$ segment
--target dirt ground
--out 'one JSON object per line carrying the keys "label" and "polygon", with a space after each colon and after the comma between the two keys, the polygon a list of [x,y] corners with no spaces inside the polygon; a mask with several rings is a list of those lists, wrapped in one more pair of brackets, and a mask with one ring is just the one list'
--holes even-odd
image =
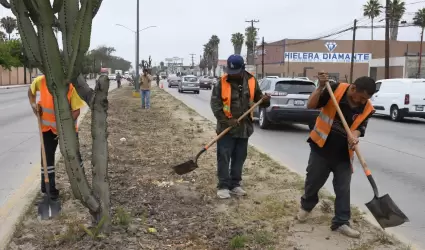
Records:
{"label": "dirt ground", "polygon": [[[62,162],[60,161],[58,182],[60,187],[63,210],[59,218],[41,222],[37,217],[36,206],[31,207],[15,234],[8,249],[62,249],[66,250],[81,249],[197,249],[250,249],[279,250],[290,249],[299,250],[321,250],[410,249],[365,222],[358,210],[353,208],[353,226],[362,232],[362,239],[354,240],[333,232],[329,228],[333,210],[333,197],[322,192],[321,200],[308,223],[300,224],[294,219],[303,187],[303,178],[287,169],[253,148],[249,148],[249,155],[245,164],[243,184],[249,195],[243,198],[234,197],[229,200],[218,200],[215,194],[216,179],[215,175],[216,157],[215,146],[204,154],[199,161],[200,168],[190,174],[179,176],[172,173],[170,167],[186,161],[195,155],[215,134],[212,123],[203,118],[161,89],[152,89],[152,109],[142,111],[139,98],[131,98],[132,88],[126,87],[110,92],[109,127],[109,163],[113,216],[112,233],[108,236],[96,235],[95,229],[89,229],[90,219],[88,211],[73,199]],[[80,139],[85,168],[90,169],[91,142],[90,129],[90,113],[80,126]]]}

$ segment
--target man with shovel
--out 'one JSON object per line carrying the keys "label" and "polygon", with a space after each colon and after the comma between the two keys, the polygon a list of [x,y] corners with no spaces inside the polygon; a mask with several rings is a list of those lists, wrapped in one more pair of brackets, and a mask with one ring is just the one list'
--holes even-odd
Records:
{"label": "man with shovel", "polygon": [[[59,195],[59,190],[56,189],[55,180],[55,154],[58,143],[58,139],[56,125],[56,121],[54,111],[53,97],[48,90],[44,74],[34,79],[30,86],[28,93],[29,101],[34,113],[41,118],[41,127],[44,145],[50,189],[50,196],[52,200],[57,200]],[[80,97],[74,87],[70,83],[67,97],[71,108],[73,121],[74,120],[76,124],[80,112],[80,109],[86,105],[84,101]],[[46,193],[46,188],[44,180],[44,176],[43,167],[41,169],[41,189],[42,193]],[[36,103],[36,96],[38,90],[40,94],[38,103]]]}
{"label": "man with shovel", "polygon": [[227,61],[227,74],[222,77],[212,91],[211,102],[211,108],[217,120],[217,135],[229,127],[234,127],[217,142],[217,165],[218,187],[217,196],[222,199],[230,198],[231,193],[235,195],[243,196],[247,193],[239,186],[242,179],[242,171],[243,165],[247,156],[248,138],[253,134],[253,124],[252,117],[247,117],[238,123],[238,118],[248,110],[252,104],[259,101],[263,98],[260,108],[267,108],[270,104],[270,95],[263,96],[263,95],[254,76],[245,71],[244,59],[239,55],[231,55]]}
{"label": "man with shovel", "polygon": [[349,221],[351,216],[350,205],[350,186],[352,171],[353,150],[355,145],[359,142],[359,137],[364,137],[368,119],[373,114],[374,110],[369,100],[376,90],[376,86],[375,82],[372,78],[364,76],[359,78],[352,84],[340,83],[335,83],[331,85],[332,90],[351,131],[354,136],[348,137],[325,84],[329,81],[327,72],[321,71],[318,76],[319,81],[317,89],[310,96],[307,107],[311,109],[321,108],[321,112],[318,117],[314,128],[311,132],[308,140],[311,150],[308,162],[304,196],[301,197],[301,208],[297,215],[297,219],[301,222],[306,221],[311,211],[318,204],[318,192],[326,182],[331,172],[333,173],[333,185],[336,196],[335,205],[335,214],[332,220],[331,230],[339,232],[349,237],[357,238],[360,237],[360,233],[350,227]]}

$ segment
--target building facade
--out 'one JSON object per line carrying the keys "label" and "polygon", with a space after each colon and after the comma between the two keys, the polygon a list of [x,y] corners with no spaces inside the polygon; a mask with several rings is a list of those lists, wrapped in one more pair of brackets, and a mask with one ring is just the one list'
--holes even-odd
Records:
{"label": "building facade", "polygon": [[[37,75],[37,71],[36,69],[32,69],[32,71],[28,69],[24,69],[23,67],[15,68],[11,68],[11,70],[3,69],[5,68],[0,67],[0,86],[15,85],[27,84],[31,83],[32,79],[32,77]],[[25,76],[26,73],[26,78]]]}
{"label": "building facade", "polygon": [[[261,46],[257,47],[257,54],[255,62],[257,77],[270,76],[290,77],[305,76],[314,79],[318,71],[323,70],[328,72],[332,78],[338,81],[349,81],[350,77],[352,42],[351,40],[303,40],[285,39],[277,42],[267,43],[264,47],[264,56],[262,52],[263,50]],[[384,68],[381,63],[385,55],[385,41],[377,40],[373,41],[369,40],[360,40],[355,42],[355,49],[353,69],[353,80],[361,76],[370,76],[376,79],[384,79]],[[404,64],[396,63],[390,66],[390,78],[405,77],[410,77],[413,69],[409,69],[406,65],[410,63],[410,68],[414,67],[412,61],[418,61],[420,42],[414,41],[390,41],[390,56],[393,61],[397,61],[393,58],[405,57]],[[262,63],[264,57],[264,73],[262,71],[263,66]]]}

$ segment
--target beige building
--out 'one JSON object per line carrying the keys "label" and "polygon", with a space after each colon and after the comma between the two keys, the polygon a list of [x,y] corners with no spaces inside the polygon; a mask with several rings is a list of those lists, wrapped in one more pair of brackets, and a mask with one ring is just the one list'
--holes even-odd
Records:
{"label": "beige building", "polygon": [[[5,69],[1,67],[0,68],[0,86],[14,85],[29,84],[31,83],[31,78],[37,74],[37,70],[33,69],[31,73],[29,69],[24,70],[23,66],[18,68],[13,68],[10,70]],[[25,84],[25,70],[26,72],[26,80],[27,82]]]}
{"label": "beige building", "polygon": [[[350,73],[352,42],[351,40],[317,40],[313,41],[309,40],[284,39],[276,42],[269,43],[265,45],[264,61],[264,72],[266,76],[282,76],[280,77],[306,76],[313,80],[319,70],[326,70],[336,80],[345,81],[349,81]],[[376,79],[384,79],[383,59],[385,55],[385,42],[380,40],[358,40],[355,45],[355,61],[353,71],[353,79],[365,75],[370,76]],[[418,59],[420,42],[412,41],[390,41],[390,78],[416,76],[413,72],[418,69]],[[257,49],[256,70],[258,77],[262,77],[262,49],[260,45]]]}

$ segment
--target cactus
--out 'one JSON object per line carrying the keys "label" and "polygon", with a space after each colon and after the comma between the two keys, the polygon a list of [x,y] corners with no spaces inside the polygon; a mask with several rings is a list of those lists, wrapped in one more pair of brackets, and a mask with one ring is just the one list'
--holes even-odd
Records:
{"label": "cactus", "polygon": [[[106,121],[108,104],[107,100],[109,81],[106,76],[100,77],[94,90],[89,87],[81,73],[85,54],[89,48],[92,22],[103,0],[54,0],[52,5],[50,0],[0,0],[0,4],[7,8],[10,8],[17,19],[17,23],[25,53],[31,64],[40,69],[46,77],[48,88],[54,99],[56,120],[59,138],[60,150],[64,159],[66,169],[74,196],[81,201],[83,205],[87,207],[92,215],[95,223],[99,222],[101,218],[107,218],[103,226],[103,232],[109,232],[110,224],[110,201],[109,186],[107,174],[108,163],[107,126]],[[92,185],[93,191],[90,187],[84,171],[80,166],[79,155],[79,144],[74,127],[67,95],[70,81],[74,85],[78,93],[92,110],[92,133],[93,143],[92,150],[93,180]],[[62,58],[53,28],[59,29],[62,33],[63,56]]]}

